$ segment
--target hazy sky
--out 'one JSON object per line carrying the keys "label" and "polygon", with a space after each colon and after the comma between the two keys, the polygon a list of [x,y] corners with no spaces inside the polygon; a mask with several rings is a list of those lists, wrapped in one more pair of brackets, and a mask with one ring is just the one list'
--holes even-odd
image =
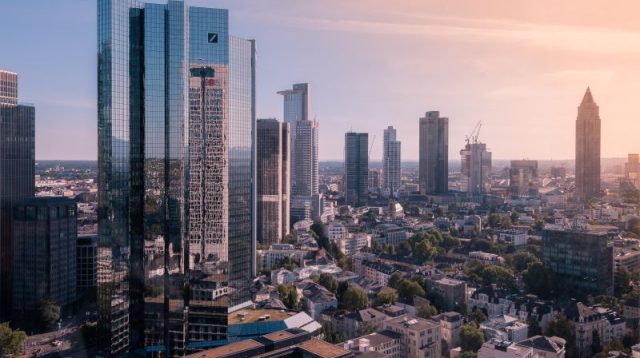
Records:
{"label": "hazy sky", "polygon": [[[430,110],[438,110],[450,119],[450,159],[456,158],[466,135],[480,119],[483,123],[479,139],[487,143],[495,158],[569,159],[574,157],[574,130],[577,107],[586,88],[590,85],[602,119],[602,153],[605,158],[640,151],[640,22],[636,21],[640,10],[639,1],[532,1],[326,0],[192,0],[190,4],[230,9],[231,33],[257,41],[257,116],[282,118],[282,98],[275,93],[297,82],[312,82],[312,111],[320,124],[320,159],[342,159],[345,130],[364,131],[376,136],[371,158],[381,158],[382,132],[387,125],[396,126],[404,160],[418,159],[418,118]],[[96,2],[92,0],[1,0],[0,5],[0,68],[19,72],[21,101],[36,104],[36,158],[41,159],[96,159]]]}

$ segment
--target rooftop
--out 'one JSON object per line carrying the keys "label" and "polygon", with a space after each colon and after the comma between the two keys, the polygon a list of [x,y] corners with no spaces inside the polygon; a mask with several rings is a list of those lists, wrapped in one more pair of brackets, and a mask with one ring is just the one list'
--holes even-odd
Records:
{"label": "rooftop", "polygon": [[282,321],[296,314],[296,312],[285,311],[281,310],[264,308],[254,309],[246,308],[248,309],[242,309],[233,313],[229,314],[228,319],[228,324],[234,324],[260,322]]}
{"label": "rooftop", "polygon": [[243,352],[262,347],[262,345],[256,341],[249,339],[214,348],[186,356],[189,358],[221,358],[236,355]]}
{"label": "rooftop", "polygon": [[340,347],[321,340],[313,339],[303,342],[298,345],[304,351],[312,353],[322,358],[334,358],[347,357],[351,355],[350,352]]}

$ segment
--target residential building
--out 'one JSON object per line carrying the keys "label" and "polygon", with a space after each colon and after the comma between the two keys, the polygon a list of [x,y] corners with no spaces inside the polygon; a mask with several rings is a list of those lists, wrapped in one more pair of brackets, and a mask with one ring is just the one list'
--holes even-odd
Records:
{"label": "residential building", "polygon": [[509,183],[509,194],[513,197],[520,197],[535,196],[537,193],[537,185],[536,180],[538,177],[538,162],[535,160],[512,160],[510,164],[509,175],[510,182]]}
{"label": "residential building", "polygon": [[362,275],[369,280],[378,284],[382,286],[387,286],[389,279],[393,273],[397,271],[393,266],[378,262],[367,261],[363,261],[361,264],[362,271],[357,273]]}
{"label": "residential building", "polygon": [[67,311],[77,298],[76,285],[77,208],[74,201],[60,197],[43,197],[26,199],[14,207],[12,231],[13,241],[13,269],[12,312],[22,319],[37,317],[38,308],[43,301],[52,300],[63,308],[63,312]]}
{"label": "residential building", "polygon": [[446,310],[452,310],[466,306],[467,300],[467,292],[466,294],[467,287],[466,282],[445,277],[433,282],[432,286],[435,292],[436,292],[443,298]]}
{"label": "residential building", "polygon": [[440,357],[441,349],[441,335],[439,323],[434,321],[420,318],[413,318],[405,316],[401,316],[384,321],[383,325],[384,329],[392,331],[402,336],[402,344],[401,357],[414,358],[431,358]]}
{"label": "residential building", "polygon": [[308,313],[315,319],[318,320],[323,312],[328,309],[338,307],[338,302],[335,295],[322,286],[312,281],[307,280],[295,284],[298,292],[298,296],[303,301]]}
{"label": "residential building", "polygon": [[272,284],[276,285],[293,283],[298,279],[298,275],[290,271],[283,268],[279,268],[271,272],[271,280]]}
{"label": "residential building", "polygon": [[596,331],[603,347],[609,344],[615,338],[622,342],[626,328],[625,319],[610,309],[598,306],[587,306],[580,302],[570,302],[569,307],[565,310],[566,317],[573,321],[575,329],[575,344],[577,352],[580,357],[590,357],[595,353],[591,351],[594,334]]}
{"label": "residential building", "polygon": [[[344,349],[353,351],[358,356],[369,354],[368,356],[384,358],[403,358],[402,354],[402,338],[401,334],[388,330],[382,330],[377,332],[376,332],[352,339],[342,343]],[[379,355],[372,356],[370,352],[377,352]]]}
{"label": "residential building", "polygon": [[566,353],[566,340],[557,336],[549,337],[537,335],[516,343],[519,346],[532,348],[534,352],[538,357],[549,358],[564,358]]}
{"label": "residential building", "polygon": [[528,338],[528,326],[526,323],[520,322],[518,317],[507,315],[501,315],[499,316],[490,318],[486,321],[481,323],[480,327],[483,331],[485,336],[488,339],[496,339],[502,341],[519,342]]}
{"label": "residential building", "polygon": [[462,189],[470,196],[474,196],[488,193],[491,187],[491,180],[492,160],[491,152],[488,151],[485,143],[473,142],[468,142],[460,152],[461,157]]}
{"label": "residential building", "polygon": [[364,309],[342,315],[342,321],[340,325],[341,331],[347,338],[351,338],[359,336],[361,331],[364,330],[378,331],[382,329],[383,323],[388,317],[383,313],[373,308]]}
{"label": "residential building", "polygon": [[509,341],[505,341],[494,339],[487,342],[485,342],[477,353],[477,358],[536,358],[536,355],[531,347],[521,346],[515,344]]}
{"label": "residential building", "polygon": [[345,144],[344,181],[345,204],[355,207],[367,206],[368,190],[368,154],[369,150],[368,143],[368,133],[362,133],[349,132],[345,134]]}
{"label": "residential building", "polygon": [[439,111],[430,111],[425,113],[425,116],[419,119],[419,186],[420,194],[424,195],[429,194],[443,194],[448,192],[448,118],[440,116]]}
{"label": "residential building", "polygon": [[396,129],[390,126],[384,130],[383,143],[383,186],[385,194],[395,196],[395,193],[401,188],[401,142],[396,139]]}
{"label": "residential building", "polygon": [[33,197],[35,190],[35,110],[34,106],[26,104],[18,104],[18,74],[0,69],[0,318],[8,318],[11,310],[12,287],[13,247],[11,224],[13,217],[13,207],[23,199]]}
{"label": "residential building", "polygon": [[[432,319],[439,322],[442,336],[442,352],[447,352],[451,349],[460,346],[460,333],[464,324],[463,316],[459,312],[448,311],[435,316]],[[449,355],[446,353],[442,355]]]}
{"label": "residential building", "polygon": [[327,225],[328,235],[329,240],[335,241],[348,238],[349,232],[345,225],[340,221],[333,221]]}
{"label": "residential building", "polygon": [[78,235],[76,245],[76,288],[79,296],[91,290],[95,295],[96,283],[96,271],[97,235],[89,234],[91,235]]}
{"label": "residential building", "polygon": [[543,263],[554,275],[557,285],[561,290],[560,294],[580,299],[585,298],[589,295],[613,295],[613,249],[611,241],[611,234],[603,232],[598,232],[574,229],[561,230],[555,229],[544,230],[543,239]]}
{"label": "residential building", "polygon": [[499,241],[513,246],[516,248],[521,248],[527,245],[528,235],[527,231],[514,229],[510,229],[508,230],[501,230],[497,232]]}
{"label": "residential building", "polygon": [[353,233],[349,234],[347,238],[336,240],[336,243],[340,252],[347,256],[352,256],[359,252],[366,247],[371,247],[371,235],[364,233]]}
{"label": "residential building", "polygon": [[304,267],[304,258],[308,251],[306,250],[296,249],[292,244],[272,244],[268,250],[259,250],[258,253],[262,260],[262,267],[266,269],[270,269],[275,266],[281,264],[285,259],[290,259],[300,267]]}
{"label": "residential building", "polygon": [[260,173],[256,176],[257,188],[257,241],[264,245],[279,243],[289,232],[290,224],[289,220],[290,206],[289,196],[290,184],[290,131],[289,123],[282,123],[274,119],[258,119],[256,123],[256,173]]}
{"label": "residential building", "polygon": [[[229,309],[251,299],[250,287],[255,271],[255,142],[255,42],[229,36],[228,10],[189,6],[178,0],[164,4],[127,0],[98,0],[98,68],[98,246],[97,250],[98,310],[98,348],[101,355],[115,356],[150,346],[163,348],[168,356],[184,355],[193,346],[192,342],[227,338],[226,315]],[[164,239],[165,250],[151,257],[145,256],[145,242],[153,242]],[[189,299],[202,287],[221,294],[206,302]]]}
{"label": "residential building", "polygon": [[495,264],[500,264],[504,262],[504,259],[500,256],[496,254],[480,251],[472,251],[470,252],[469,253],[469,259],[471,260],[478,261],[486,263]]}
{"label": "residential building", "polygon": [[578,109],[578,113],[576,121],[576,146],[575,169],[576,185],[575,196],[577,200],[585,202],[600,196],[601,124],[601,120],[599,114],[599,107],[594,101],[590,88],[587,88],[581,103]]}

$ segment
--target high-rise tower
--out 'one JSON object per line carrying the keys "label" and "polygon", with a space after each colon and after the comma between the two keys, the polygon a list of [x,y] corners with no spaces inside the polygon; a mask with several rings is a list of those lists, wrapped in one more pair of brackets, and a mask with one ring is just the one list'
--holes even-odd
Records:
{"label": "high-rise tower", "polygon": [[257,119],[257,126],[256,142],[257,152],[257,206],[257,239],[259,243],[268,245],[280,242],[289,232],[289,212],[290,206],[288,193],[290,184],[290,174],[289,123],[282,123],[275,119]]}
{"label": "high-rise tower", "polygon": [[349,132],[345,134],[345,151],[344,174],[344,181],[345,203],[354,207],[359,207],[367,205],[368,191],[368,177],[369,173],[368,166],[368,133],[359,133]]}
{"label": "high-rise tower", "polygon": [[448,118],[440,117],[439,111],[429,111],[419,121],[419,185],[421,194],[443,194],[448,192]]}
{"label": "high-rise tower", "polygon": [[384,130],[383,147],[383,187],[386,195],[387,193],[392,196],[400,189],[401,181],[401,142],[396,139],[396,129],[390,126]]}
{"label": "high-rise tower", "polygon": [[24,199],[34,196],[35,188],[35,109],[32,105],[18,104],[18,77],[16,73],[0,70],[0,318],[6,318],[11,307],[11,299],[13,252],[11,224],[14,205]]}
{"label": "high-rise tower", "polygon": [[167,4],[147,3],[134,0],[98,0],[98,221],[97,275],[98,279],[98,329],[100,349],[107,356],[145,348],[165,351],[165,356],[177,356],[194,349],[192,342],[226,339],[227,333],[227,314],[236,305],[249,299],[249,287],[254,270],[255,240],[254,220],[255,188],[253,180],[255,162],[253,136],[255,117],[255,42],[228,36],[228,10],[186,6],[182,1],[169,0]]}
{"label": "high-rise tower", "polygon": [[575,167],[576,189],[576,200],[584,202],[597,197],[600,195],[600,170],[601,122],[599,114],[599,107],[594,101],[589,87],[587,89],[581,103],[578,108],[578,113],[576,123],[576,150]]}

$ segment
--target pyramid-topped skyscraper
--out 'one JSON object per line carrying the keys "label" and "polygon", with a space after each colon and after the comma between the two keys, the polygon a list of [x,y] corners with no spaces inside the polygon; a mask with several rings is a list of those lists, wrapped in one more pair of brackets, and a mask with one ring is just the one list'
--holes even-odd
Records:
{"label": "pyramid-topped skyscraper", "polygon": [[600,170],[601,122],[599,114],[599,108],[594,100],[589,87],[588,87],[578,108],[578,113],[576,123],[576,152],[575,165],[576,187],[576,201],[585,202],[597,197],[600,195]]}

